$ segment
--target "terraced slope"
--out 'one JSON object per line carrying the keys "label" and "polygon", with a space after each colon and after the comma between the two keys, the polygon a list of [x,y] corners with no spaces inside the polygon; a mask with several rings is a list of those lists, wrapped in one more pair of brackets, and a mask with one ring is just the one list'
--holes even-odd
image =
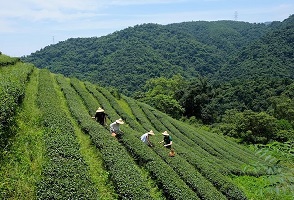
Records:
{"label": "terraced slope", "polygon": [[[0,67],[1,85],[1,125],[0,129],[2,149],[1,156],[0,174],[3,178],[0,182],[0,199],[173,199],[247,199],[246,194],[231,181],[230,175],[249,175],[260,176],[263,172],[249,171],[243,172],[243,166],[260,161],[249,150],[216,134],[197,129],[182,122],[175,120],[147,105],[125,96],[117,100],[111,93],[104,88],[72,78],[72,80],[61,75],[53,74],[46,70],[41,70],[26,64],[17,62]],[[108,115],[107,124],[119,118],[123,118],[126,123],[120,127],[124,133],[120,139],[111,137],[108,128],[102,126],[91,118],[98,106],[102,106]],[[173,147],[176,152],[176,157],[168,157],[168,150],[158,143],[162,138],[161,133],[166,130],[173,136]],[[150,138],[155,147],[149,147],[140,141],[140,136],[151,129],[157,134]]]}

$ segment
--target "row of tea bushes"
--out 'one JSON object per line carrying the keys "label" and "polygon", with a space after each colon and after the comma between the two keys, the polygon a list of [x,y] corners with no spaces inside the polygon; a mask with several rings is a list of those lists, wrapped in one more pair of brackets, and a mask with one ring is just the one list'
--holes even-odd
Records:
{"label": "row of tea bushes", "polygon": [[230,168],[232,174],[238,175],[243,174],[258,176],[265,174],[265,172],[261,170],[259,171],[251,170],[247,170],[246,172],[242,170],[245,164],[247,165],[252,163],[265,162],[261,160],[256,156],[255,156],[253,152],[249,152],[248,149],[244,149],[242,146],[235,143],[230,142],[229,140],[225,140],[220,137],[216,137],[214,133],[205,132],[197,129],[197,134],[194,134],[196,130],[188,126],[187,126],[182,122],[172,119],[169,121],[180,130],[180,132],[184,134],[196,143],[197,143],[203,148],[209,152],[210,146],[216,146],[219,148],[226,148],[221,150],[224,155],[225,159],[223,160],[227,160],[226,152],[231,155],[231,163],[234,162],[234,158],[236,158],[235,167]]}
{"label": "row of tea bushes", "polygon": [[[244,149],[240,149],[240,145],[230,143],[219,136],[216,138],[215,134],[209,133],[204,134],[199,130],[194,129],[190,127],[185,124],[173,119],[165,114],[153,109],[149,106],[145,104],[141,104],[142,106],[148,108],[144,110],[149,113],[149,117],[153,121],[156,119],[162,123],[172,133],[189,145],[193,146],[194,151],[200,155],[203,159],[212,161],[217,163],[211,163],[214,165],[218,165],[221,173],[230,174],[230,173],[240,175],[245,173],[242,169],[245,164],[253,160],[253,161],[257,162],[258,158],[253,156],[248,151],[244,151]],[[254,172],[245,172],[248,174],[252,174]]]}
{"label": "row of tea bushes", "polygon": [[[174,171],[176,171],[179,175],[186,183],[191,188],[202,198],[200,199],[215,200],[213,199],[225,200],[227,199],[225,195],[224,195],[214,187],[212,183],[204,177],[202,175],[195,167],[185,160],[185,158],[180,155],[180,154],[172,158],[168,156],[165,148],[160,147],[158,148],[153,148],[156,153],[161,156],[161,157],[168,165],[172,167]],[[176,145],[176,150],[177,154],[180,147],[179,145]]]}
{"label": "row of tea bushes", "polygon": [[[147,184],[146,181],[142,175],[140,170],[134,161],[129,155],[121,144],[115,138],[111,137],[109,132],[102,126],[96,122],[90,119],[91,117],[82,100],[78,94],[65,79],[66,78],[60,76],[57,80],[61,87],[67,100],[68,105],[72,114],[76,119],[83,130],[88,134],[89,134],[93,143],[100,151],[102,155],[106,167],[110,174],[110,177],[113,182],[120,199],[153,199],[150,195],[150,189]],[[75,87],[79,87],[77,84]],[[79,90],[83,88],[77,89]]]}
{"label": "row of tea bushes", "polygon": [[[198,159],[187,159],[188,162],[192,165],[207,179],[220,191],[229,199],[246,199],[246,197],[244,193],[226,177],[223,175],[210,164],[208,164],[205,160],[197,158]],[[154,126],[160,128],[164,128],[163,124],[160,122],[158,118],[156,118],[152,111],[156,111],[147,105],[142,103],[138,103],[146,115],[147,117]],[[172,138],[176,138],[175,134]],[[193,155],[191,153],[187,155]]]}
{"label": "row of tea bushes", "polygon": [[[210,165],[206,162],[201,160],[197,160],[202,168],[206,168],[201,172],[205,171],[207,176],[214,174],[215,178],[211,183],[208,181],[198,173],[200,176],[196,177],[190,177],[188,173],[193,174],[197,173],[194,167],[192,167],[196,165],[190,165],[188,162],[182,162],[182,166],[176,165],[171,165],[170,167],[177,171],[181,178],[203,198],[206,199],[211,199],[215,198],[226,199],[223,195],[214,188],[213,184],[224,194],[229,198],[238,199],[246,199],[245,194],[236,186],[228,179],[224,176],[217,170],[212,168],[212,165]],[[154,113],[159,112],[149,107],[150,108],[145,110],[148,114],[145,113],[147,117],[150,117],[155,124],[152,125],[158,130],[169,130],[169,128],[174,126],[171,124],[167,124],[168,126],[164,126],[162,122],[164,118],[155,117]],[[111,104],[117,113],[119,113],[122,115],[127,116],[127,114],[123,112],[123,110],[115,101],[115,97],[105,91],[103,93]],[[132,130],[128,128],[123,128],[127,132],[122,139],[123,144],[127,136],[129,140],[137,132],[142,133],[140,128],[134,123],[130,123],[131,128],[136,131],[132,134]],[[128,148],[132,153],[135,151],[137,152],[142,147],[134,145],[135,141],[133,138],[132,142],[128,143]],[[202,189],[197,183],[198,179],[202,179]],[[211,174],[207,174],[207,169],[209,169],[213,172]],[[127,122],[131,122],[133,120],[129,117]],[[181,172],[180,167],[183,171],[186,167],[186,172]],[[143,157],[146,156],[146,152],[143,156],[142,160],[147,159]],[[138,153],[134,156],[140,157]],[[164,153],[161,152],[161,156],[167,156],[162,154]],[[184,145],[186,143],[180,143]],[[145,104],[141,104],[143,105],[148,106]],[[100,91],[104,89],[99,89]],[[184,161],[184,159],[180,160]],[[190,171],[187,169],[191,169]],[[180,133],[177,134],[181,135]]]}
{"label": "row of tea bushes", "polygon": [[[197,193],[204,199],[213,199],[217,197],[219,199],[226,199],[223,195],[214,188],[215,187],[198,172],[199,177],[195,177],[195,175],[197,172],[194,167],[192,167],[189,163],[185,162],[179,163],[170,166],[181,175],[179,176]],[[151,159],[157,157],[149,151],[145,149],[140,146],[142,142],[137,139],[134,139],[133,136],[136,132],[141,132],[137,125],[132,125],[136,123],[131,123],[130,125],[135,131],[135,132],[130,129],[128,128],[123,128],[127,132],[121,140],[129,150],[134,155],[136,159],[139,159],[141,164],[143,163],[147,165],[147,161],[155,161]],[[114,107],[115,111],[120,113],[125,116],[128,115],[122,111],[124,110],[120,108],[118,104],[112,103],[111,105]],[[114,102],[115,98],[110,94],[104,91],[104,97],[106,93],[108,102]],[[229,186],[237,191],[235,192],[240,192],[237,187]],[[160,124],[160,121],[154,119],[157,123]],[[157,127],[162,130],[165,127],[161,126],[162,127]],[[135,142],[140,142],[137,146],[133,144],[137,143]],[[244,196],[242,193],[240,198],[241,200]],[[129,122],[132,120],[129,116],[128,121]],[[202,180],[200,184],[197,182],[201,179]],[[229,195],[228,191],[225,195]],[[161,162],[158,159],[157,162]],[[184,169],[186,171],[180,171]],[[194,176],[190,176],[192,173]],[[107,108],[110,110],[112,108]],[[128,142],[131,140],[133,142]],[[227,180],[228,184],[230,182]],[[180,161],[184,161],[183,159]],[[130,133],[134,132],[133,134]],[[137,152],[142,152],[140,153]],[[165,156],[166,158],[166,153]]]}
{"label": "row of tea bushes", "polygon": [[[190,135],[187,136],[196,141],[202,142],[209,146],[213,146],[213,145],[218,147],[218,151],[222,156],[233,157],[234,159],[235,160],[241,164],[250,162],[252,158],[254,161],[258,158],[251,153],[248,149],[244,148],[236,143],[233,143],[218,135],[214,133],[206,132],[202,130],[197,130],[197,135],[189,134],[190,133],[191,133],[191,128],[190,126],[186,126],[181,122],[170,118],[170,122],[175,125],[173,126],[179,127],[179,130],[184,133],[185,133]],[[205,146],[205,144],[202,145]]]}
{"label": "row of tea bushes", "polygon": [[33,70],[33,66],[31,65],[21,63],[17,63],[16,65],[10,66],[0,68],[0,114],[0,146],[1,152],[5,148],[9,139],[13,134],[8,128],[13,124],[15,112],[17,108],[20,104],[24,96],[25,91],[25,87],[30,75]]}
{"label": "row of tea bushes", "polygon": [[[109,119],[109,116],[111,116],[116,119],[119,119],[120,117],[117,113],[113,112],[112,106],[109,102],[101,93],[97,91],[97,87],[94,85],[88,82],[85,83],[86,88],[89,92],[103,108],[105,111]],[[87,98],[86,100],[84,97],[82,97],[86,105]],[[91,107],[88,107],[88,109],[91,109]],[[112,122],[113,121],[109,122],[112,123]],[[111,120],[110,118],[109,120]]]}
{"label": "row of tea bushes", "polygon": [[[156,181],[158,186],[162,189],[167,199],[201,199],[197,196],[203,195],[198,193],[192,190],[196,188],[189,188],[189,186],[180,174],[177,174],[173,169],[174,166],[171,166],[163,160],[153,151],[138,138],[134,136],[137,132],[129,128],[126,129],[126,134],[122,137],[121,141],[124,145],[137,161],[140,165],[147,169],[147,170]],[[161,148],[166,151],[163,147],[156,147]],[[215,199],[213,198],[207,198],[210,199]]]}
{"label": "row of tea bushes", "polygon": [[[92,96],[86,88],[85,83],[80,81],[79,80],[75,78],[71,78],[70,81],[71,85],[83,100],[86,105],[89,109],[89,112],[91,116],[94,116],[95,114],[95,112],[99,106],[99,104],[96,99]],[[88,84],[90,84],[89,82]]]}
{"label": "row of tea bushes", "polygon": [[[162,167],[165,172],[164,177],[157,178],[158,182],[162,185],[166,185],[161,183],[171,179],[177,178],[171,182],[178,188],[180,187],[175,185],[177,180],[179,182],[178,179],[182,179],[188,187],[189,186],[195,193],[195,199],[198,195],[202,199],[210,199],[212,200],[217,199],[221,199],[225,200],[227,198],[220,192],[205,178],[190,164],[184,159],[180,155],[173,158],[167,156],[169,151],[161,145],[153,144],[155,145],[151,148],[143,143],[136,137],[134,137],[138,131],[127,129],[127,132],[121,140],[122,142],[133,156],[137,159],[140,164],[148,167],[149,162],[152,162],[153,165],[156,164]],[[154,169],[149,169],[150,173],[162,175],[162,173],[158,172],[154,172],[153,173]],[[170,190],[171,185],[167,185],[168,187],[166,190]],[[173,175],[173,178],[168,177]],[[168,191],[169,196],[170,195],[170,191]],[[172,169],[173,171],[169,170]],[[178,183],[176,184],[182,184]]]}
{"label": "row of tea bushes", "polygon": [[46,147],[45,154],[46,161],[44,164],[42,171],[42,178],[37,185],[37,199],[97,199],[97,192],[92,181],[91,180],[88,173],[88,167],[80,154],[79,147],[73,126],[69,117],[61,103],[62,101],[57,94],[59,89],[52,74],[46,70],[40,70],[39,76],[38,97],[38,105],[43,114],[42,119],[46,131],[44,134],[44,139]]}
{"label": "row of tea bushes", "polygon": [[[170,117],[162,113],[157,111],[153,111],[154,116],[166,127],[168,127],[168,130],[175,135],[189,147],[186,148],[188,148],[192,146],[194,148],[189,151],[193,151],[200,156],[204,160],[210,161],[211,165],[215,166],[219,169],[221,173],[225,173],[228,174],[231,172],[242,174],[241,165],[245,164],[234,157],[228,152],[225,155],[220,153],[220,148],[217,144],[213,146],[209,146],[211,147],[209,152],[206,151],[202,148],[199,145],[189,138],[181,133],[170,121],[171,119]],[[194,133],[194,135],[198,135],[198,132],[191,130],[191,133]]]}
{"label": "row of tea bushes", "polygon": [[[110,115],[110,119],[114,121],[117,117],[122,115],[125,116],[127,122],[133,124],[136,128],[136,130],[127,126],[122,127],[125,133],[120,139],[120,142],[127,148],[129,152],[137,162],[139,165],[144,167],[151,175],[158,185],[163,191],[167,199],[199,199],[195,193],[182,181],[180,176],[174,172],[172,168],[168,165],[155,153],[147,146],[141,142],[141,141],[137,136],[136,138],[137,133],[142,133],[142,128],[138,128],[138,124],[130,122],[134,120],[126,114],[120,107],[117,103],[114,103],[115,100],[113,96],[105,91],[103,92],[103,96],[97,94],[102,90],[100,88],[96,91],[91,90],[95,96],[99,97],[98,101],[100,102]],[[107,98],[104,97],[106,93]],[[116,114],[120,112],[120,115]],[[111,102],[111,107],[109,102]]]}
{"label": "row of tea bushes", "polygon": [[131,109],[134,115],[135,115],[138,122],[145,130],[153,130],[154,128],[147,119],[145,115],[144,116],[143,112],[140,112],[141,110],[134,99],[130,98],[126,96],[122,96],[123,99],[127,102]]}
{"label": "row of tea bushes", "polygon": [[12,65],[14,65],[19,62],[20,62],[20,58],[7,56],[3,54],[0,54],[0,67]]}
{"label": "row of tea bushes", "polygon": [[104,88],[100,87],[96,87],[97,91],[101,93],[107,100],[110,104],[116,111],[119,116],[123,119],[132,127],[137,127],[138,131],[143,132],[144,132],[144,128],[135,120],[126,113],[121,108],[116,99],[109,91]]}

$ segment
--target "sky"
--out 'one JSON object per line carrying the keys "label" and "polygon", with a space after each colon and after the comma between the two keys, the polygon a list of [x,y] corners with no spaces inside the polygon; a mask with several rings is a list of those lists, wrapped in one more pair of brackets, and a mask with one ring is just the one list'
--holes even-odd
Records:
{"label": "sky", "polygon": [[45,47],[71,38],[86,37],[101,37],[126,28],[146,23],[155,23],[164,25],[174,23],[194,21],[205,21],[234,20],[255,23],[260,23],[272,21],[282,21],[286,19],[294,13],[294,0],[2,0],[0,6],[0,51],[4,54],[15,57],[19,57],[31,54]]}

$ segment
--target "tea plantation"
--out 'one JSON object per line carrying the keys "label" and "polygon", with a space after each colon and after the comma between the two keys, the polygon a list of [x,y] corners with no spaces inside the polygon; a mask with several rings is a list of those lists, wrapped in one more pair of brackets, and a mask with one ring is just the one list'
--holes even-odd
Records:
{"label": "tea plantation", "polygon": [[[67,78],[16,60],[5,57],[0,64],[0,102],[1,106],[0,127],[0,145],[1,149],[0,176],[0,199],[175,199],[192,199],[223,200],[228,199],[241,200],[249,199],[244,190],[232,182],[232,177],[240,176],[257,177],[264,175],[264,171],[255,169],[243,171],[245,166],[263,161],[256,157],[252,151],[217,134],[201,130],[174,119],[148,105],[141,103],[123,95],[119,98],[114,96],[105,88],[73,78]],[[107,114],[107,125],[119,118],[124,119],[125,124],[120,126],[124,133],[122,137],[118,139],[110,135],[108,126],[104,127],[91,118],[99,106],[104,108]],[[168,150],[159,143],[163,138],[162,134],[166,129],[173,138],[173,147],[176,152],[176,157],[168,157]],[[156,133],[150,139],[154,146],[150,147],[141,142],[140,136],[152,129]]]}

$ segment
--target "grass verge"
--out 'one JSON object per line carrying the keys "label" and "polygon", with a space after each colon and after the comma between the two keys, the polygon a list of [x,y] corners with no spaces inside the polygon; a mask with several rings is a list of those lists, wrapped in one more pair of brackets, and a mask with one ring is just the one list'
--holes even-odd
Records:
{"label": "grass verge", "polygon": [[89,172],[90,176],[98,191],[99,199],[104,200],[115,199],[119,198],[115,191],[112,183],[109,179],[109,174],[104,167],[104,165],[101,154],[96,147],[92,145],[91,141],[90,136],[83,133],[74,119],[71,114],[67,106],[66,100],[62,92],[57,83],[55,85],[58,95],[61,100],[61,105],[63,109],[67,114],[71,120],[71,121],[74,126],[75,133],[77,138],[77,140],[80,146],[80,152],[87,165],[89,166]]}
{"label": "grass verge", "polygon": [[36,199],[35,194],[35,184],[40,179],[44,150],[44,146],[42,137],[43,133],[43,130],[39,123],[41,114],[35,103],[38,83],[38,69],[34,69],[26,88],[25,95],[22,106],[18,110],[16,117],[16,123],[13,128],[16,133],[15,137],[11,141],[11,148],[9,149],[1,162],[0,171],[0,189],[1,199]]}

